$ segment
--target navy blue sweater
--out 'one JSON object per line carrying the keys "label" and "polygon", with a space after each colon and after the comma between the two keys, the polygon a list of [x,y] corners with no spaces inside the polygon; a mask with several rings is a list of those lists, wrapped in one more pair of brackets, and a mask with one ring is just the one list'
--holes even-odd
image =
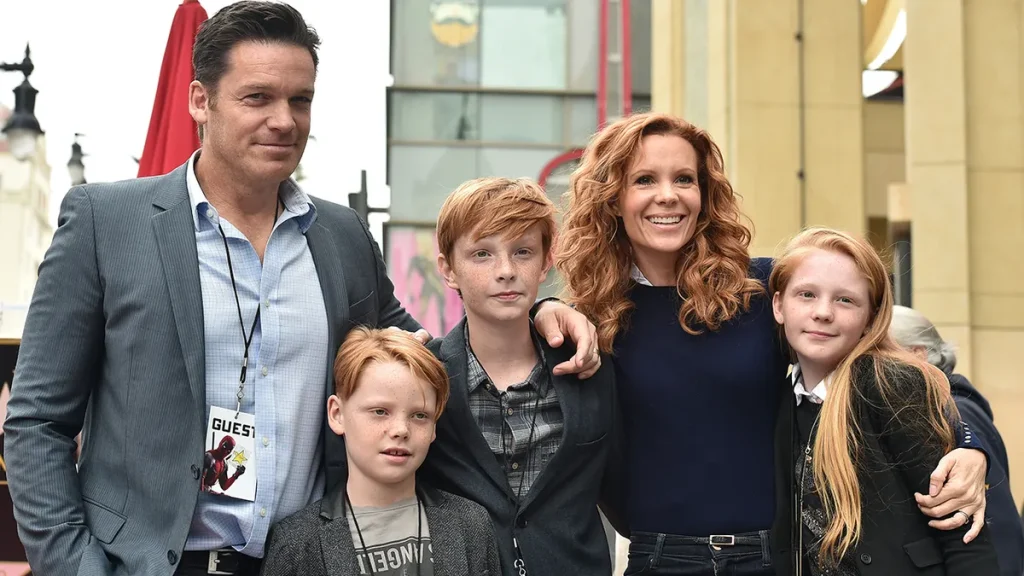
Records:
{"label": "navy blue sweater", "polygon": [[[786,389],[787,360],[780,345],[767,292],[753,298],[751,306],[715,331],[707,330],[696,336],[685,333],[678,321],[679,299],[675,288],[636,285],[629,296],[635,305],[627,329],[615,339],[615,364],[627,444],[627,486],[626,514],[630,530],[696,536],[728,534],[771,529],[775,515],[774,430],[781,392]],[[767,285],[771,259],[753,259],[750,274]]]}

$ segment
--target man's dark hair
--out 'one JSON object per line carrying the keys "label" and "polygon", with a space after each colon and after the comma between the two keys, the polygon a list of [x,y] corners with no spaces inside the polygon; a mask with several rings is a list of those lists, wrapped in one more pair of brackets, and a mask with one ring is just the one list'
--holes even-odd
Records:
{"label": "man's dark hair", "polygon": [[243,0],[225,7],[203,23],[195,39],[192,62],[196,79],[213,95],[228,66],[228,53],[236,44],[248,41],[291,44],[308,49],[316,71],[318,64],[317,50],[320,44],[320,39],[315,30],[307,25],[299,12],[287,3],[256,0]]}

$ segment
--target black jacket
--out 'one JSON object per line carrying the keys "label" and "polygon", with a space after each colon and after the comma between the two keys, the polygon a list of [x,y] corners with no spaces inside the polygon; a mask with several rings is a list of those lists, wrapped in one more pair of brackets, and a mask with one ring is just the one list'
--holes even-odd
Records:
{"label": "black jacket", "polygon": [[[271,529],[261,576],[359,576],[360,569],[347,517],[344,484],[336,484],[323,499],[282,520]],[[479,506],[462,498],[419,484],[417,489],[429,527],[433,575],[439,576],[499,576],[500,569],[494,536],[485,511]]]}
{"label": "black jacket", "polygon": [[[987,529],[968,546],[961,541],[969,527],[948,531],[935,530],[927,525],[929,518],[921,513],[913,496],[914,492],[927,493],[931,474],[942,455],[941,447],[902,425],[894,425],[898,415],[881,399],[871,359],[855,362],[854,370],[856,418],[864,434],[859,470],[862,505],[862,536],[856,548],[847,553],[855,560],[861,576],[997,576],[999,572],[994,548]],[[791,567],[798,553],[790,544],[796,541],[795,531],[801,529],[798,512],[794,507],[794,399],[790,397],[783,404],[776,438],[779,505],[780,513],[787,514],[785,519],[777,518],[776,530],[788,529],[790,533],[782,537],[790,557],[784,561]],[[925,386],[919,371],[908,369],[887,377],[905,403],[897,422],[919,421],[925,417]]]}
{"label": "black jacket", "polygon": [[962,418],[971,422],[971,430],[981,439],[991,457],[986,482],[988,486],[986,514],[986,526],[995,547],[1000,566],[1000,576],[1020,576],[1024,571],[1024,533],[1015,501],[1011,493],[1008,475],[1008,460],[1005,445],[994,423],[994,416],[988,401],[965,377],[959,374],[948,374],[953,397]]}
{"label": "black jacket", "polygon": [[[597,576],[610,574],[612,569],[608,542],[597,507],[603,489],[610,494],[621,494],[608,471],[610,462],[617,462],[617,402],[613,368],[608,358],[602,358],[602,366],[594,376],[580,381],[576,375],[551,376],[564,418],[563,436],[560,447],[525,496],[519,519],[515,524],[515,499],[501,466],[487,444],[469,407],[464,320],[442,339],[435,340],[427,346],[445,363],[451,384],[451,396],[437,427],[437,437],[420,472],[421,476],[433,485],[483,505],[489,512],[495,529],[504,573],[509,576],[516,574],[513,538],[517,539],[529,574],[533,576]],[[548,369],[572,357],[576,350],[567,342],[555,350],[542,343]],[[613,525],[622,526],[613,513],[609,517]],[[609,510],[622,509],[613,505]]]}

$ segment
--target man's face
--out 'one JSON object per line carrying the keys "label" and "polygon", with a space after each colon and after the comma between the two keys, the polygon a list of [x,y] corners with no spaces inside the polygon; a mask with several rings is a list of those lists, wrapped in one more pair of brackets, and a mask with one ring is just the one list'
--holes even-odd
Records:
{"label": "man's face", "polygon": [[290,44],[246,41],[235,45],[228,54],[226,71],[213,91],[196,81],[190,87],[190,111],[194,119],[204,128],[203,153],[217,157],[220,164],[228,166],[235,175],[251,182],[280,182],[288,178],[295,170],[303,153],[309,133],[315,73],[312,57],[306,48]]}

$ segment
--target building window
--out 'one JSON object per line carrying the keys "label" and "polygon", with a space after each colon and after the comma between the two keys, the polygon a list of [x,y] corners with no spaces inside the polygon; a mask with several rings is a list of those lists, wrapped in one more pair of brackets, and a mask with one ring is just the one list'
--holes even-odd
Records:
{"label": "building window", "polygon": [[397,86],[439,87],[472,86],[544,90],[565,90],[567,85],[567,59],[568,33],[566,0],[392,0],[392,70]]}
{"label": "building window", "polygon": [[390,92],[390,119],[389,138],[394,142],[447,142],[464,141],[503,142],[519,144],[554,145],[568,148],[584,145],[596,129],[596,101],[594,96],[562,93],[480,92],[417,91],[395,89]]}

